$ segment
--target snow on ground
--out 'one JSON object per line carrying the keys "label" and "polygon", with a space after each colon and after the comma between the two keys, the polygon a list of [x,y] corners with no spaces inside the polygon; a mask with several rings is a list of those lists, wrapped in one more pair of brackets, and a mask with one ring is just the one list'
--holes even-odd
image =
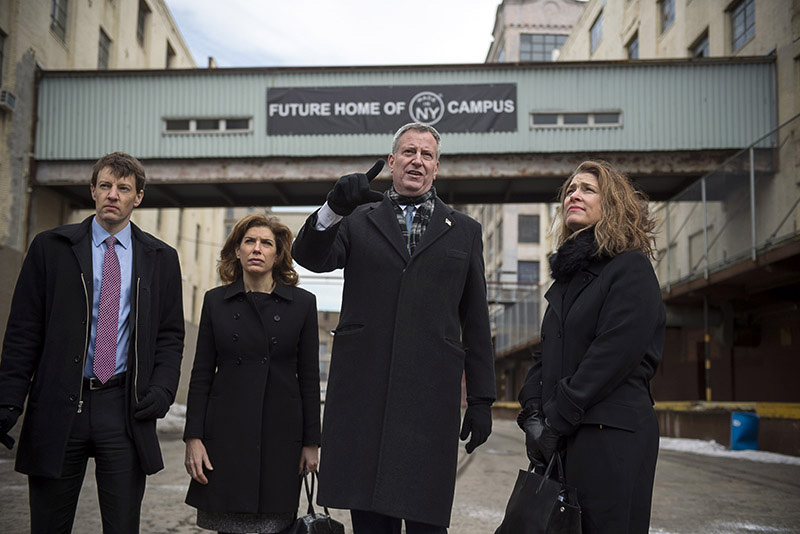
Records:
{"label": "snow on ground", "polygon": [[724,446],[714,441],[710,441],[694,439],[661,437],[660,440],[660,449],[682,452],[687,452],[709,456],[717,456],[744,459],[769,463],[800,465],[800,458],[771,452],[752,450],[729,450]]}

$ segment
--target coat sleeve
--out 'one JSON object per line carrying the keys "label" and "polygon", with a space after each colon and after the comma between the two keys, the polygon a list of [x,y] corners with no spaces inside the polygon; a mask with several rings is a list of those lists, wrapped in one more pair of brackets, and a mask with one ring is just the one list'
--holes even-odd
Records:
{"label": "coat sleeve", "polygon": [[195,357],[192,368],[187,401],[186,421],[183,437],[184,441],[190,438],[204,438],[205,417],[208,399],[216,370],[217,352],[211,317],[213,313],[208,291],[204,298],[198,332]]}
{"label": "coat sleeve", "polygon": [[292,249],[292,256],[298,264],[313,272],[328,272],[345,267],[348,247],[346,233],[347,218],[322,231],[316,229],[317,211],[308,217],[308,218],[295,239]]}
{"label": "coat sleeve", "polygon": [[169,391],[174,399],[178,386],[184,346],[184,322],[181,285],[182,277],[177,252],[168,247],[160,266],[163,273],[159,290],[160,320],[155,338],[154,359],[154,365],[150,380],[150,385],[158,385]]}
{"label": "coat sleeve", "polygon": [[316,300],[312,294],[308,294],[307,304],[307,311],[298,342],[297,373],[302,402],[303,420],[303,445],[320,445],[320,385],[319,362],[319,332],[318,328]]}
{"label": "coat sleeve", "polygon": [[494,360],[489,319],[484,262],[483,257],[481,233],[479,227],[474,234],[469,261],[469,267],[461,300],[459,306],[459,312],[462,329],[462,339],[466,354],[465,360],[466,392],[468,396],[488,400],[492,402],[496,399],[495,384]]}
{"label": "coat sleeve", "polygon": [[523,409],[533,406],[537,407],[537,409],[541,409],[542,393],[542,361],[541,363],[542,354],[540,350],[533,353],[533,364],[527,374],[524,384],[519,393],[518,399]]}
{"label": "coat sleeve", "polygon": [[11,307],[6,329],[0,361],[0,405],[12,405],[22,410],[32,378],[39,364],[45,337],[47,276],[41,236],[37,236],[32,243],[27,254],[20,272],[12,299]]}
{"label": "coat sleeve", "polygon": [[563,378],[556,386],[554,396],[545,402],[544,411],[549,423],[562,434],[569,435],[579,427],[586,410],[604,398],[624,381],[643,361],[659,324],[663,320],[664,314],[659,286],[650,263],[642,253],[625,253],[620,261],[611,263],[600,276],[608,274],[608,288],[601,306],[594,337],[573,375]]}

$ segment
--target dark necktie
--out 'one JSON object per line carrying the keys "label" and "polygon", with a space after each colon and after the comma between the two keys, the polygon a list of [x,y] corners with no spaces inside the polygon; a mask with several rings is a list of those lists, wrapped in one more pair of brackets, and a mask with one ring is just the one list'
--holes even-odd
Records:
{"label": "dark necktie", "polygon": [[118,241],[115,237],[111,236],[105,240],[107,247],[104,258],[99,304],[93,367],[94,372],[98,379],[104,383],[115,373],[116,364],[117,341],[121,278],[119,261],[115,249],[115,245]]}
{"label": "dark necktie", "polygon": [[409,254],[413,253],[411,231],[415,214],[416,208],[414,205],[408,205],[405,211],[405,220],[408,231],[408,244]]}

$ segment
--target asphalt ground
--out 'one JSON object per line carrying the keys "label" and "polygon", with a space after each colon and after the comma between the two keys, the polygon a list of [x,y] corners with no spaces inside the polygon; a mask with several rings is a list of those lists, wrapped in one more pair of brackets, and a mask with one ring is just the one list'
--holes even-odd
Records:
{"label": "asphalt ground", "polygon": [[[765,533],[773,534],[800,533],[800,465],[769,463],[738,458],[705,456],[693,453],[662,450],[659,455],[652,511],[651,534],[742,534]],[[502,519],[504,508],[519,470],[527,466],[522,434],[511,420],[495,420],[493,433],[488,442],[467,456],[460,447],[457,484],[450,534],[492,534]],[[195,510],[183,502],[190,480],[183,467],[184,445],[178,432],[162,432],[160,436],[167,468],[149,478],[142,509],[141,533],[209,533],[195,526]],[[27,478],[13,470],[13,453],[2,448],[0,452],[0,534],[23,534],[29,532]],[[77,534],[94,534],[102,531],[91,460],[81,496],[73,532]],[[340,510],[331,510],[332,515],[346,525],[347,532],[351,532],[348,512]],[[306,503],[302,496],[299,513],[305,513]],[[324,452],[320,460],[324,466]]]}

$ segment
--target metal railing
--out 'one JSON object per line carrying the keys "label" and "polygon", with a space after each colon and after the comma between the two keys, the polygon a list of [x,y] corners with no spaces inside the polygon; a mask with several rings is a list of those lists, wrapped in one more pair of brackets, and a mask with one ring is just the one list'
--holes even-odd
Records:
{"label": "metal railing", "polygon": [[[797,142],[792,134],[792,129],[800,125],[800,114],[797,114],[727,160],[718,168],[702,177],[683,191],[666,202],[654,203],[655,214],[659,222],[657,247],[659,251],[655,266],[661,285],[669,291],[673,285],[701,277],[708,278],[710,273],[747,259],[755,260],[760,251],[798,235],[798,226],[800,199],[796,187],[797,178],[794,163]],[[785,195],[782,187],[794,195]]]}
{"label": "metal railing", "polygon": [[538,284],[534,283],[510,282],[493,282],[489,281],[487,286],[492,324],[492,331],[495,343],[495,355],[501,357],[520,349],[528,346],[539,337],[540,327],[540,289]]}

